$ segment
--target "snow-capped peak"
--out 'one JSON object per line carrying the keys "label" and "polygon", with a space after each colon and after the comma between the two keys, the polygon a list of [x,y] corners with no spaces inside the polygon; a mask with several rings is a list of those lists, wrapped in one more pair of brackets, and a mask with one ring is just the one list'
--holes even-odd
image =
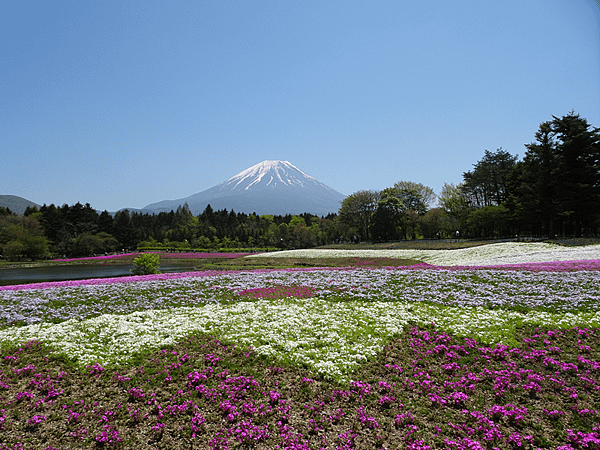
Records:
{"label": "snow-capped peak", "polygon": [[255,185],[261,183],[266,186],[274,186],[280,183],[287,186],[297,185],[302,186],[308,181],[317,182],[314,178],[306,174],[296,167],[287,161],[271,160],[266,160],[241,172],[222,183],[229,186],[233,189],[240,188],[246,190]]}
{"label": "snow-capped peak", "polygon": [[264,214],[300,214],[306,212],[318,215],[325,215],[339,210],[340,203],[345,196],[306,174],[287,161],[266,160],[243,171],[223,182],[206,190],[178,200],[168,200],[148,205],[146,209],[158,211],[167,211],[176,209],[180,205],[186,203],[194,214],[201,214],[209,204],[215,211],[223,208],[237,212]]}

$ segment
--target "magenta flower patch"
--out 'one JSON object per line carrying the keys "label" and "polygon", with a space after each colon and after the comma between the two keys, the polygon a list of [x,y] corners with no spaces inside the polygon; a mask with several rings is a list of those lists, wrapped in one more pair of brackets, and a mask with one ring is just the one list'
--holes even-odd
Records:
{"label": "magenta flower patch", "polygon": [[302,298],[309,298],[315,296],[315,289],[309,286],[271,286],[267,287],[245,289],[237,293],[240,297],[265,298],[276,299],[289,297]]}

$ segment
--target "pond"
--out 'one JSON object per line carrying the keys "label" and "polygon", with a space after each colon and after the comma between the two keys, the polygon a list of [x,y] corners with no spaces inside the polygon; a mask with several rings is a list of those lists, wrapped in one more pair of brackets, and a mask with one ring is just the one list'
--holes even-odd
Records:
{"label": "pond", "polygon": [[[67,265],[57,265],[21,268],[0,269],[0,286],[55,281],[77,280],[84,279],[118,277],[132,275],[133,265],[100,265],[88,264],[74,265],[71,264]],[[182,263],[176,264],[168,263],[170,264],[160,265],[160,272],[166,273],[194,271],[195,263]]]}

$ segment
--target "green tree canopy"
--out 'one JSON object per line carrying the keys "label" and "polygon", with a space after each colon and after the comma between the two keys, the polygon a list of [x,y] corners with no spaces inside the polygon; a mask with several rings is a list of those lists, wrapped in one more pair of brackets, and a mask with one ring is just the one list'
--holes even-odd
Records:
{"label": "green tree canopy", "polygon": [[395,188],[385,188],[381,193],[381,197],[377,204],[377,208],[373,216],[373,225],[372,230],[374,238],[378,241],[386,241],[399,239],[401,232],[400,227],[405,214],[405,209],[403,201],[399,197]]}
{"label": "green tree canopy", "polygon": [[483,158],[475,164],[473,170],[463,173],[464,184],[463,189],[470,203],[476,207],[499,205],[506,200],[508,193],[508,177],[516,163],[517,157],[500,148],[493,152],[486,150]]}
{"label": "green tree canopy", "polygon": [[356,229],[356,232],[360,235],[362,240],[370,240],[371,234],[370,230],[372,222],[372,217],[376,209],[381,196],[379,192],[363,190],[354,193],[346,197],[342,202],[339,212],[340,220],[349,226]]}
{"label": "green tree canopy", "polygon": [[527,150],[523,161],[516,168],[513,173],[515,189],[514,197],[509,204],[513,212],[519,210],[522,215],[522,223],[531,223],[534,231],[539,231],[553,237],[558,232],[579,236],[583,232],[597,232],[600,216],[600,129],[591,127],[586,120],[572,112],[560,118],[553,116],[553,120],[542,123],[535,135],[536,141],[526,145]]}

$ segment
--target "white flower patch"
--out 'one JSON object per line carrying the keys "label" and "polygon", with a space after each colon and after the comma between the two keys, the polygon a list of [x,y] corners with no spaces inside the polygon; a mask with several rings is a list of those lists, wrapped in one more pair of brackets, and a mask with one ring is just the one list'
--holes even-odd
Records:
{"label": "white flower patch", "polygon": [[347,250],[325,249],[300,249],[296,250],[288,250],[275,252],[255,254],[246,256],[245,258],[280,257],[307,258],[340,258],[344,257],[367,258],[382,258],[405,259],[412,259],[421,260],[434,251],[426,250],[414,250],[410,249],[404,250]]}
{"label": "white flower patch", "polygon": [[434,323],[438,329],[462,336],[470,336],[483,343],[500,342],[513,335],[517,323],[545,324],[551,326],[600,326],[600,313],[556,314],[530,312],[526,314],[511,311],[480,308],[437,307],[400,301],[364,303],[360,301],[334,302],[314,298],[300,300],[296,299],[264,300],[253,302],[241,302],[231,305],[209,304],[203,307],[188,307],[138,312],[126,315],[105,315],[80,322],[73,320],[54,325],[40,324],[0,331],[0,342],[17,343],[35,339],[41,340],[79,362],[83,366],[97,362],[101,364],[124,364],[136,353],[175,343],[192,333],[210,333],[224,340],[230,340],[253,348],[256,353],[272,357],[288,363],[304,365],[329,378],[346,380],[359,365],[374,357],[388,340],[400,333],[409,322],[420,324]]}
{"label": "white flower patch", "polygon": [[348,257],[371,258],[412,259],[440,266],[455,266],[460,265],[477,266],[507,264],[561,261],[589,260],[600,259],[600,245],[596,245],[581,247],[562,247],[557,244],[505,242],[453,250],[415,250],[411,249],[385,250],[344,250],[322,249],[291,250],[246,256],[246,258],[275,257],[320,258],[335,258]]}
{"label": "white flower patch", "polygon": [[[441,263],[438,265],[458,265],[481,266],[545,262],[593,260],[600,259],[600,245],[595,245],[579,247],[564,247],[556,245],[544,243],[499,243],[464,250],[474,250],[464,255],[463,262],[455,264],[445,264]],[[428,262],[435,264],[436,258],[432,257]]]}

